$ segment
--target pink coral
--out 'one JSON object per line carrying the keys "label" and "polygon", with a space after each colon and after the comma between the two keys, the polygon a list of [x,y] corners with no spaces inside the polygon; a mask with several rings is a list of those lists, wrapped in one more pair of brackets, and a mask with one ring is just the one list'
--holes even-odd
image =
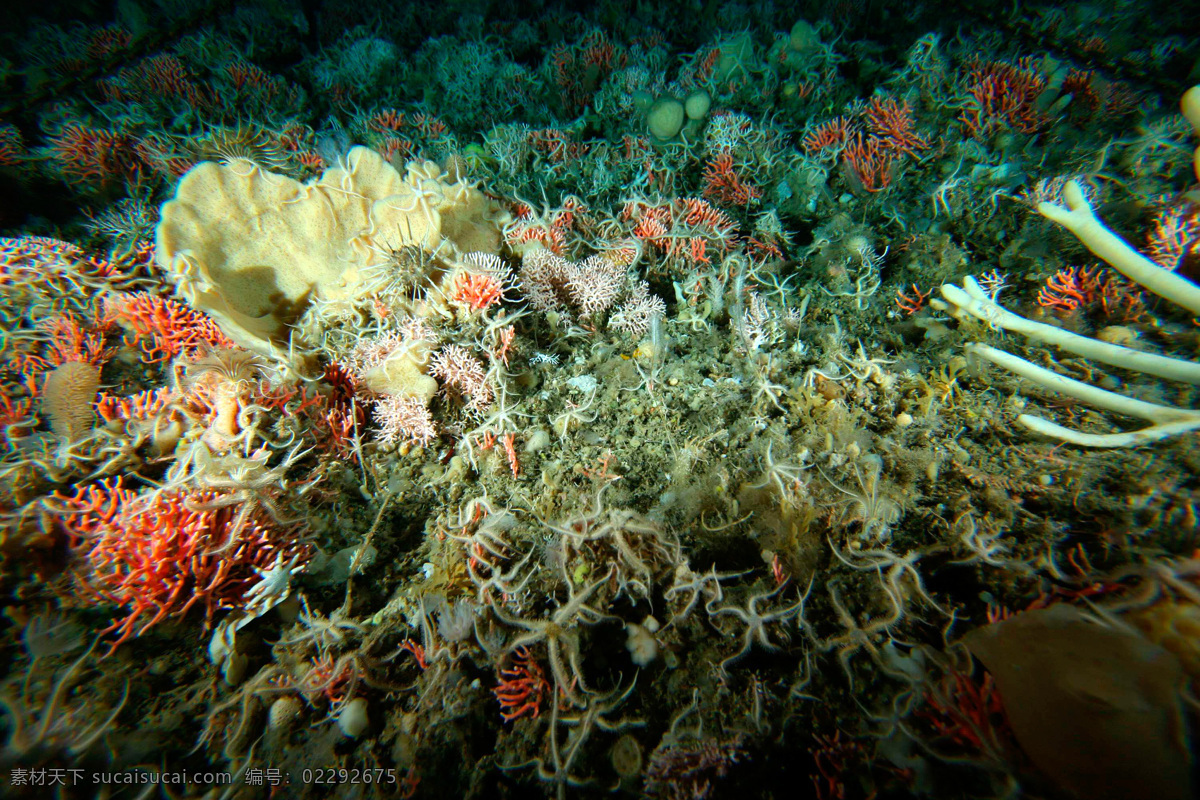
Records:
{"label": "pink coral", "polygon": [[109,309],[116,318],[125,322],[142,338],[141,349],[146,359],[151,363],[165,361],[181,355],[188,358],[213,349],[234,347],[234,345],[209,317],[176,301],[141,292],[109,302]]}
{"label": "pink coral", "polygon": [[387,395],[376,400],[374,411],[375,420],[380,428],[378,438],[383,445],[391,445],[401,441],[414,442],[426,447],[437,435],[437,428],[429,409],[420,398],[411,396]]}
{"label": "pink coral", "polygon": [[609,309],[619,296],[626,282],[626,270],[624,264],[599,256],[592,256],[580,262],[571,262],[544,249],[538,249],[525,254],[520,276],[523,291],[532,305],[540,310],[564,310],[566,306],[573,306],[583,319],[592,319]]}
{"label": "pink coral", "polygon": [[505,299],[504,292],[511,286],[512,278],[511,268],[500,258],[493,254],[482,252],[472,252],[463,257],[464,266],[452,276],[450,288],[450,299],[452,303],[469,308],[473,311],[484,312],[489,308]]}
{"label": "pink coral", "polygon": [[452,388],[468,398],[467,409],[473,412],[481,412],[491,404],[493,393],[487,382],[486,375],[482,363],[462,346],[452,344],[441,348],[430,360],[430,374],[442,382],[444,390]]}

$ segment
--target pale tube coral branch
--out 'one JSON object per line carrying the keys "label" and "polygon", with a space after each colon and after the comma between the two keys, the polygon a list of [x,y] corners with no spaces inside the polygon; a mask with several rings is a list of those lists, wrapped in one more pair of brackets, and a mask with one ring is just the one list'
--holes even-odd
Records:
{"label": "pale tube coral branch", "polygon": [[1083,336],[1054,326],[1029,320],[1004,308],[993,301],[972,276],[966,276],[962,288],[951,284],[943,285],[940,289],[942,295],[952,306],[997,328],[1017,332],[1034,341],[1053,345],[1059,348],[1103,363],[1162,378],[1200,385],[1200,363],[1149,353]]}
{"label": "pale tube coral branch", "polygon": [[[968,351],[1015,373],[1044,388],[1117,413],[1148,420],[1155,424],[1142,430],[1111,434],[1089,434],[1067,428],[1040,417],[1024,414],[1017,421],[1032,431],[1074,444],[1091,447],[1126,447],[1155,441],[1189,431],[1200,430],[1200,412],[1136,400],[1063,376],[1004,351],[977,343],[967,345]],[[1030,338],[1108,364],[1168,379],[1200,384],[1200,363],[1150,354],[1084,337],[1047,324],[1034,322],[1003,308],[991,300],[973,277],[967,275],[962,288],[946,283],[940,290],[945,302],[935,301],[940,307],[958,317],[966,314],[977,318],[996,328],[1018,332]]]}
{"label": "pale tube coral branch", "polygon": [[1072,397],[1090,405],[1128,416],[1149,420],[1154,424],[1145,429],[1112,434],[1088,434],[1062,426],[1041,417],[1025,414],[1019,416],[1017,421],[1030,430],[1074,444],[1091,447],[1127,447],[1152,442],[1191,431],[1200,430],[1200,412],[1171,406],[1159,405],[1123,396],[1059,374],[1004,351],[983,344],[973,343],[967,346],[968,352],[982,357],[1052,392]]}
{"label": "pale tube coral branch", "polygon": [[1124,275],[1153,293],[1188,310],[1195,315],[1200,315],[1200,287],[1183,277],[1161,267],[1141,254],[1106,227],[1096,215],[1084,196],[1082,189],[1076,181],[1069,181],[1063,189],[1063,196],[1068,208],[1046,202],[1039,203],[1038,210],[1042,215],[1070,230],[1090,251]]}
{"label": "pale tube coral branch", "polygon": [[[1069,181],[1062,192],[1068,208],[1045,202],[1039,203],[1038,210],[1045,217],[1067,228],[1093,253],[1124,275],[1155,294],[1186,309],[1195,315],[1200,315],[1200,287],[1185,278],[1159,266],[1134,249],[1104,225],[1085,198],[1081,186],[1075,181]],[[1181,101],[1181,112],[1200,135],[1200,86],[1194,86],[1185,93]],[[1200,148],[1196,148],[1193,159],[1196,175],[1200,179]]]}
{"label": "pale tube coral branch", "polygon": [[[1185,92],[1181,101],[1181,111],[1196,132],[1200,135],[1200,86],[1194,86]],[[1196,174],[1200,178],[1200,146],[1194,151],[1194,167]],[[1200,192],[1192,191],[1189,195],[1194,202],[1200,202]]]}
{"label": "pale tube coral branch", "polygon": [[[1200,411],[1144,402],[1077,381],[990,346],[972,342],[966,349],[1044,388],[1123,415],[1149,420],[1153,425],[1142,430],[1113,434],[1089,434],[1064,427],[1043,418],[1024,414],[1017,420],[1030,430],[1074,444],[1093,447],[1129,447],[1200,429]],[[962,288],[948,284],[941,287],[942,300],[931,301],[930,305],[960,318],[966,314],[987,322],[992,327],[1019,332],[1033,340],[1044,342],[1103,363],[1172,380],[1200,385],[1200,365],[1193,361],[1150,354],[1084,337],[1045,324],[1033,322],[1005,309],[991,300],[972,277],[966,277]],[[1117,236],[1096,216],[1077,182],[1071,181],[1062,191],[1067,207],[1043,202],[1037,207],[1040,213],[1070,230],[1089,250],[1140,286],[1200,316],[1200,287],[1183,277],[1156,265]],[[1181,104],[1182,113],[1200,134],[1200,85],[1186,91]],[[1196,149],[1194,159],[1197,175],[1200,179],[1200,148]]]}

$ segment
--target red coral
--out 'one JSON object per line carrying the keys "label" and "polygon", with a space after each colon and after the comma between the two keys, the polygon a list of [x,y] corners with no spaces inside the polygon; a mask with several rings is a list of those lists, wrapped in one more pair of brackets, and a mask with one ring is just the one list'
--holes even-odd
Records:
{"label": "red coral", "polygon": [[560,90],[560,98],[563,108],[572,115],[590,103],[596,90],[613,70],[624,67],[629,58],[623,49],[611,42],[603,31],[595,31],[585,35],[580,42],[573,44],[561,44],[554,50],[551,57],[554,65],[554,79]]}
{"label": "red coral", "polygon": [[814,126],[803,138],[802,144],[806,152],[811,155],[829,148],[836,148],[838,151],[848,143],[853,128],[850,119],[844,116],[839,116]]}
{"label": "red coral", "polygon": [[909,297],[904,290],[897,290],[895,301],[897,306],[909,316],[916,314],[924,308],[926,301],[930,295],[930,291],[922,292],[916,283],[912,283],[912,288],[913,296]]}
{"label": "red coral", "polygon": [[502,719],[508,723],[523,717],[537,718],[546,695],[549,691],[549,685],[540,666],[530,655],[527,648],[521,646],[515,650],[512,667],[499,669],[499,685],[492,690],[500,705]]}
{"label": "red coral", "polygon": [[457,273],[452,282],[451,301],[475,311],[484,311],[501,300],[503,292],[503,285],[494,275],[464,271]]}
{"label": "red coral", "polygon": [[889,96],[874,96],[866,110],[867,126],[870,132],[881,140],[889,150],[915,156],[918,151],[928,149],[929,145],[928,141],[914,131],[915,121],[908,101],[901,103]]}
{"label": "red coral", "polygon": [[705,187],[703,191],[704,196],[717,201],[740,206],[747,206],[762,196],[761,189],[745,181],[734,168],[733,155],[726,150],[709,161],[704,174]]}
{"label": "red coral", "polygon": [[5,394],[0,393],[0,440],[7,446],[11,446],[14,440],[24,438],[36,423],[36,419],[32,418],[31,414],[33,399],[29,398],[14,400]]}
{"label": "red coral", "polygon": [[633,237],[680,264],[692,266],[711,265],[711,252],[722,254],[736,246],[737,225],[727,214],[701,198],[680,198],[668,204],[664,202],[629,201],[623,206],[620,217],[622,221],[634,223],[631,233]]}
{"label": "red coral", "polygon": [[116,25],[110,25],[92,32],[86,51],[87,60],[93,63],[106,60],[129,47],[133,41],[133,37],[130,32]]}
{"label": "red coral", "polygon": [[896,160],[896,154],[885,146],[882,140],[873,136],[866,138],[861,133],[857,133],[852,141],[848,144],[843,153],[843,162],[847,168],[859,181],[866,191],[872,193],[881,191],[890,185]]}
{"label": "red coral", "polygon": [[369,118],[366,123],[368,128],[379,132],[396,131],[402,130],[406,125],[405,113],[392,109],[385,109]]}
{"label": "red coral", "polygon": [[84,323],[72,314],[66,313],[51,318],[40,326],[51,338],[49,345],[50,355],[49,360],[52,365],[60,365],[67,362],[74,361],[100,366],[112,356],[112,350],[105,347],[105,340],[113,322],[112,318],[105,314],[98,315],[91,324]]}
{"label": "red coral", "polygon": [[1200,207],[1189,203],[1162,210],[1155,218],[1155,226],[1148,238],[1147,256],[1162,268],[1181,273],[1193,279],[1200,270]]}
{"label": "red coral", "polygon": [[164,99],[179,99],[195,110],[209,109],[215,105],[213,92],[198,81],[188,68],[175,55],[161,54],[144,59],[135,66],[121,69],[115,76],[100,82],[101,90],[109,101],[141,103]]}
{"label": "red coral", "polygon": [[1059,270],[1047,280],[1046,285],[1039,291],[1038,300],[1039,305],[1060,309],[1069,312],[1094,301],[1099,295],[1101,285],[1098,266],[1089,270],[1085,268],[1069,267]]}
{"label": "red coral", "polygon": [[1032,135],[1044,129],[1050,120],[1035,102],[1047,86],[1046,78],[1037,71],[1030,59],[1022,59],[1016,65],[999,61],[984,63],[976,62],[970,69],[969,97],[960,118],[971,136],[984,136],[1005,128]]}
{"label": "red coral", "polygon": [[952,669],[936,684],[932,684],[925,694],[925,705],[916,711],[916,716],[931,726],[936,736],[970,753],[984,754],[995,760],[1005,762],[1002,754],[1015,752],[1010,725],[1004,712],[1003,704],[990,673],[984,673],[982,679],[978,681],[956,669]]}
{"label": "red coral", "polygon": [[105,423],[117,423],[152,420],[165,413],[169,413],[172,418],[182,417],[179,412],[169,412],[169,407],[177,398],[176,394],[167,389],[143,391],[126,397],[120,397],[101,392],[95,404],[96,412]]}
{"label": "red coral", "polygon": [[111,357],[113,350],[104,345],[113,320],[105,314],[97,314],[90,324],[69,313],[63,313],[45,321],[38,326],[50,337],[42,356],[31,353],[16,353],[8,365],[10,369],[23,375],[26,388],[34,395],[40,395],[43,386],[42,379],[45,374],[68,362],[78,362],[100,367]]}
{"label": "red coral", "polygon": [[146,293],[138,293],[124,297],[110,304],[116,318],[128,323],[143,340],[139,343],[143,353],[150,363],[162,362],[182,355],[187,358],[211,349],[234,347],[232,343],[209,317],[178,302]]}
{"label": "red coral", "polygon": [[0,166],[17,166],[25,159],[25,148],[19,129],[10,124],[0,124]]}
{"label": "red coral", "polygon": [[120,185],[133,186],[141,184],[146,176],[146,166],[138,155],[137,142],[128,134],[76,124],[64,126],[57,135],[50,140],[50,155],[57,163],[64,178],[73,182],[82,182],[104,191]]}
{"label": "red coral", "polygon": [[1091,269],[1071,267],[1061,269],[1048,279],[1046,284],[1038,293],[1038,303],[1044,307],[1053,308],[1065,313],[1071,313],[1081,308],[1093,307],[1105,316],[1114,316],[1127,321],[1137,319],[1145,311],[1140,289],[1134,284],[1111,270],[1102,271],[1098,266]]}
{"label": "red coral", "polygon": [[281,529],[271,524],[259,509],[244,509],[228,492],[164,490],[141,494],[120,487],[114,478],[81,489],[71,498],[59,496],[62,506],[57,512],[74,545],[86,548],[86,571],[77,575],[80,587],[93,599],[125,607],[129,612],[104,631],[119,633],[113,649],[132,636],[139,636],[168,616],[182,617],[196,604],[205,608],[208,625],[218,610],[244,607],[248,590],[260,580],[257,570],[267,571],[281,558],[284,563],[307,560],[308,546],[297,541],[294,530]]}

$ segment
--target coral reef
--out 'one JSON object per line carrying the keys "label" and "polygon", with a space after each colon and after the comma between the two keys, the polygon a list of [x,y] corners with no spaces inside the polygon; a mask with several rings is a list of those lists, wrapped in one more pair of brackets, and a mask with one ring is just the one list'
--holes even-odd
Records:
{"label": "coral reef", "polygon": [[519,12],[472,4],[208,3],[182,14],[137,0],[103,8],[4,10],[0,83],[0,578],[9,624],[0,639],[6,797],[106,796],[124,782],[171,797],[768,797],[1190,797],[1200,614],[1197,278],[1200,273],[1200,87],[1192,88],[1195,28],[1182,5],[893,7],[873,3],[537,4]]}

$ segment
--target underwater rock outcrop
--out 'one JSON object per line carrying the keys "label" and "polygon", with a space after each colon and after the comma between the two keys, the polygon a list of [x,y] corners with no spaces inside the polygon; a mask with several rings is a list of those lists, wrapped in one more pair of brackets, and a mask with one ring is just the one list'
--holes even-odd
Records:
{"label": "underwater rock outcrop", "polygon": [[1181,695],[1186,675],[1174,654],[1123,627],[1105,625],[1092,620],[1076,607],[1059,604],[1046,609],[1029,611],[969,633],[964,639],[968,648],[994,676],[1019,745],[1040,770],[1073,796],[1096,799],[1192,798],[1189,751]]}

